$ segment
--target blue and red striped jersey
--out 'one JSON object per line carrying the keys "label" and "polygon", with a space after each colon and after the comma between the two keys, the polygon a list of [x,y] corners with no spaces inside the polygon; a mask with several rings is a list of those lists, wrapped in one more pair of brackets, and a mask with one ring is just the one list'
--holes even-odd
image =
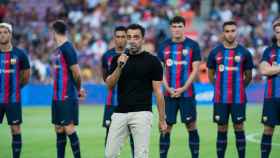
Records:
{"label": "blue and red striped jersey", "polygon": [[[112,49],[111,49],[105,52],[102,57],[102,68],[105,74],[104,74],[106,78],[108,76],[111,66],[113,58],[114,57],[118,55],[118,54],[114,48]],[[117,98],[118,97],[117,94],[117,84],[113,89],[109,89],[107,92],[106,99],[106,105],[109,106],[116,106],[118,105]]]}
{"label": "blue and red striped jersey", "polygon": [[[267,99],[278,98],[280,98],[280,76],[278,75],[272,75],[274,76],[269,76],[268,75],[266,84],[264,97]],[[280,47],[273,45],[273,46],[266,48],[263,54],[262,61],[264,61],[270,64],[271,65],[280,65]]]}
{"label": "blue and red striped jersey", "polygon": [[207,64],[208,68],[215,70],[215,79],[214,96],[213,101],[216,103],[234,103],[241,104],[246,102],[245,82],[244,79],[245,71],[253,68],[253,62],[251,53],[244,47],[239,44],[235,49],[229,49],[225,48],[223,44],[220,44],[210,52]]}
{"label": "blue and red striped jersey", "polygon": [[78,91],[75,85],[75,82],[70,67],[73,65],[77,64],[77,54],[74,48],[70,42],[66,42],[60,46],[55,50],[53,58],[54,72],[53,96],[53,101],[64,101],[67,99],[72,99],[77,100],[78,98]]}
{"label": "blue and red striped jersey", "polygon": [[[158,56],[163,63],[164,64],[165,74],[165,78],[169,87],[174,89],[178,88],[183,87],[192,71],[192,63],[196,61],[201,61],[200,50],[198,43],[188,38],[184,38],[186,39],[182,42],[178,43],[173,42],[171,39],[168,39],[162,43],[159,49]],[[195,96],[194,87],[192,83],[187,90],[183,93],[182,94],[183,97],[193,97]],[[165,93],[165,96],[170,96],[170,92],[169,94],[165,89],[164,95]]]}
{"label": "blue and red striped jersey", "polygon": [[21,101],[21,90],[20,79],[21,71],[25,70],[30,68],[30,66],[27,55],[21,50],[17,48],[14,47],[11,51],[7,52],[0,52],[0,103],[3,104],[16,103],[20,103]]}

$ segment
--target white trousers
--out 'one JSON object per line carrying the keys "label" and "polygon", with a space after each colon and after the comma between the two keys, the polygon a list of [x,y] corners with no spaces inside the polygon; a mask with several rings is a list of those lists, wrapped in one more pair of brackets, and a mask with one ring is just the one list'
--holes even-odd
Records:
{"label": "white trousers", "polygon": [[143,111],[139,112],[119,113],[114,113],[112,116],[112,121],[109,130],[109,132],[106,145],[105,154],[105,158],[117,158],[119,155],[122,146],[124,142],[128,137],[130,133],[131,132],[134,142],[134,158],[148,158],[149,156],[149,145],[150,135],[152,124],[152,112],[148,111]]}

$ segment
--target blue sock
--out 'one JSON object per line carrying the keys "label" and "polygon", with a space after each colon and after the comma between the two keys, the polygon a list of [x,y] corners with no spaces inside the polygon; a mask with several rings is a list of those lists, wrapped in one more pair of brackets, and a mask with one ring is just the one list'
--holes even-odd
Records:
{"label": "blue sock", "polygon": [[271,150],[272,135],[269,135],[263,134],[261,142],[261,158],[269,158],[269,157]]}
{"label": "blue sock", "polygon": [[134,142],[132,134],[129,135],[130,139],[128,140],[130,140],[130,144],[131,148],[132,158],[134,158]]}
{"label": "blue sock", "polygon": [[225,153],[227,145],[227,132],[219,132],[218,130],[217,141],[216,145],[217,149],[217,154],[218,158],[223,158],[225,157]]}
{"label": "blue sock", "polygon": [[199,156],[199,144],[200,142],[198,132],[197,130],[192,130],[194,131],[189,131],[189,147],[191,151],[192,157],[193,158],[198,158]]}
{"label": "blue sock", "polygon": [[76,132],[75,132],[70,135],[68,135],[69,139],[70,139],[72,151],[74,156],[74,158],[78,158],[82,157],[80,155],[80,149],[79,140]]}
{"label": "blue sock", "polygon": [[165,133],[167,134],[161,134],[160,137],[160,158],[167,158],[167,156],[170,144],[170,133]]}
{"label": "blue sock", "polygon": [[14,134],[16,135],[12,135],[12,144],[13,158],[20,158],[21,151],[22,145],[22,139],[21,134]]}
{"label": "blue sock", "polygon": [[245,158],[246,145],[245,132],[243,131],[235,131],[236,143],[237,150],[238,152],[239,158]]}
{"label": "blue sock", "polygon": [[64,158],[65,156],[65,149],[67,141],[66,137],[66,133],[56,133],[57,138],[56,139],[57,156],[57,158]]}

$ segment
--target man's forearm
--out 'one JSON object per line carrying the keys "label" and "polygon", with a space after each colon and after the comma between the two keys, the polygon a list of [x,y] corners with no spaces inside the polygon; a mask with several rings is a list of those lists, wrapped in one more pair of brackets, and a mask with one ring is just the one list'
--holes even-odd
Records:
{"label": "man's forearm", "polygon": [[120,77],[122,69],[119,67],[117,67],[112,74],[107,77],[106,79],[106,83],[107,85],[110,89],[114,87],[118,81]]}
{"label": "man's forearm", "polygon": [[30,74],[30,70],[26,70],[21,72],[20,73],[20,87],[22,88],[29,82]]}
{"label": "man's forearm", "polygon": [[78,74],[74,76],[75,85],[78,91],[82,88],[81,87],[82,83],[80,74]]}
{"label": "man's forearm", "polygon": [[210,81],[214,86],[215,82],[215,74],[214,70],[210,69],[208,71],[208,76]]}
{"label": "man's forearm", "polygon": [[245,80],[244,78],[245,82],[245,87],[247,87],[251,81],[252,79],[252,72],[250,71],[245,71]]}
{"label": "man's forearm", "polygon": [[198,73],[193,71],[190,75],[188,79],[185,83],[183,87],[184,91],[185,89],[186,91],[193,82],[197,74]]}
{"label": "man's forearm", "polygon": [[159,121],[164,121],[165,119],[165,103],[164,98],[162,94],[156,94],[157,104],[158,111],[159,117]]}

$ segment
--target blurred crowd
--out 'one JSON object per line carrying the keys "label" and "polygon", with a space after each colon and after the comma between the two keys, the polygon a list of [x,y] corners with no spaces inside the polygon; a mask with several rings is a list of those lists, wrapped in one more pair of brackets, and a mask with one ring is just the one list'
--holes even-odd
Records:
{"label": "blurred crowd", "polygon": [[32,83],[50,83],[52,77],[50,55],[55,48],[49,29],[50,23],[56,19],[64,19],[69,25],[69,36],[76,47],[84,81],[94,83],[102,83],[101,66],[101,55],[108,49],[113,47],[112,36],[114,27],[120,25],[127,25],[131,23],[139,23],[147,29],[145,49],[155,54],[159,44],[169,36],[169,19],[176,15],[180,15],[184,16],[187,22],[187,26],[186,35],[198,41],[201,47],[204,62],[201,65],[198,81],[203,82],[208,82],[206,65],[205,64],[209,52],[220,40],[221,26],[223,22],[232,19],[236,20],[238,24],[239,41],[249,49],[253,56],[256,68],[254,70],[254,82],[261,82],[262,78],[257,70],[258,63],[261,57],[264,48],[270,43],[270,39],[273,34],[271,26],[272,21],[279,15],[279,1],[255,0],[190,0],[1,0],[0,9],[0,20],[12,23],[14,28],[14,44],[28,52],[32,67]]}

